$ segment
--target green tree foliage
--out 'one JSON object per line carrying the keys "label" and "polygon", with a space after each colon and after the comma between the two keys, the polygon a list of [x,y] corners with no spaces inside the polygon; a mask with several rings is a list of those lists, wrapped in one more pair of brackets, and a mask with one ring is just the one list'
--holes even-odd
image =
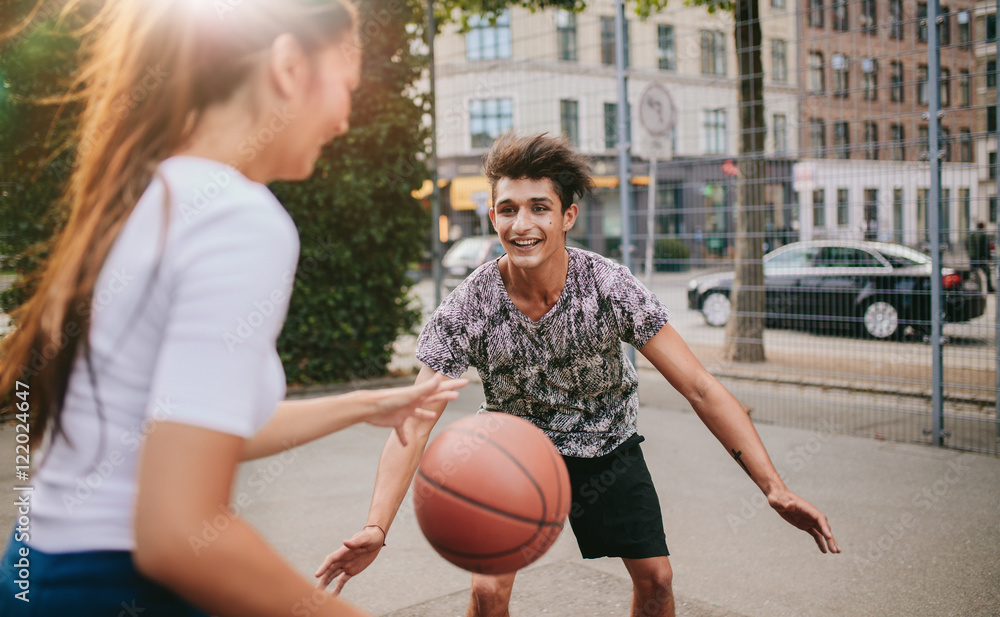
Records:
{"label": "green tree foliage", "polygon": [[[361,40],[364,80],[354,99],[350,133],[326,148],[311,179],[301,183],[275,183],[271,188],[294,218],[301,237],[301,254],[289,312],[278,347],[290,383],[321,383],[384,374],[391,356],[391,343],[401,334],[412,332],[420,315],[409,307],[407,266],[421,257],[430,225],[426,213],[410,194],[427,176],[422,160],[428,136],[420,121],[427,102],[411,94],[414,81],[419,77],[424,58],[412,52],[414,39],[422,34],[423,3],[406,0],[360,0]],[[75,148],[69,137],[78,120],[79,105],[67,104],[57,116],[58,105],[38,103],[45,97],[65,95],[76,69],[79,43],[74,36],[79,20],[57,21],[58,11],[48,9],[18,34],[0,43],[0,222],[0,269],[17,271],[20,281],[0,298],[0,308],[8,312],[26,300],[49,243],[65,218],[59,200],[69,176]],[[0,33],[25,18],[36,0],[19,0],[0,8]]]}
{"label": "green tree foliage", "polygon": [[422,23],[422,5],[391,0],[366,0],[360,4],[364,83],[356,95],[349,134],[327,147],[312,178],[302,183],[277,184],[271,187],[296,221],[303,246],[289,314],[278,345],[290,383],[322,382],[383,374],[392,356],[391,344],[398,336],[411,331],[421,316],[407,305],[407,265],[418,260],[426,244],[430,220],[411,193],[428,175],[420,160],[429,136],[421,121],[425,103],[408,95],[422,68],[424,59],[411,53],[413,38],[423,30],[407,31],[407,24]]}
{"label": "green tree foliage", "polygon": [[[50,3],[16,35],[0,42],[0,271],[13,271],[19,275],[19,282],[0,296],[0,309],[8,311],[22,303],[34,287],[32,277],[47,253],[51,238],[64,219],[65,211],[60,206],[60,198],[71,170],[72,150],[63,147],[74,127],[79,106],[69,102],[59,114],[59,104],[46,99],[59,97],[69,89],[77,64],[78,40],[70,32],[80,22],[72,19],[59,22],[57,8]],[[5,30],[28,15],[35,0],[24,0],[5,5],[0,14],[0,30]]]}

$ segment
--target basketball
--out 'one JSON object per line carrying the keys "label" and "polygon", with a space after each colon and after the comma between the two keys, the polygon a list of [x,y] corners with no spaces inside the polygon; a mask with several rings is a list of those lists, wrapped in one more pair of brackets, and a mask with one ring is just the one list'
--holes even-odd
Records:
{"label": "basketball", "polygon": [[432,547],[447,560],[461,568],[482,574],[499,574],[513,572],[535,561],[549,549],[562,529],[571,505],[569,476],[562,458],[550,440],[542,431],[526,420],[505,413],[480,413],[452,423],[428,445],[419,465],[414,482],[414,504],[418,524]]}

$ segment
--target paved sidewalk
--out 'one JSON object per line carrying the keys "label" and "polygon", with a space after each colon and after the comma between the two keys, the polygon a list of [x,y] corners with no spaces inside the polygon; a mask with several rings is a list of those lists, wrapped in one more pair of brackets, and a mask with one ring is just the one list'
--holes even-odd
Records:
{"label": "paved sidewalk", "polygon": [[[770,425],[758,427],[776,465],[790,486],[827,513],[844,554],[820,555],[811,538],[787,525],[769,510],[757,490],[697,419],[651,379],[643,382],[640,430],[648,439],[642,445],[659,490],[675,574],[675,587],[680,617],[735,617],[926,616],[997,617],[1000,606],[1000,460],[992,457]],[[243,513],[300,571],[310,576],[326,554],[364,524],[379,452],[388,432],[368,425],[355,427],[287,453],[243,466],[234,493],[234,501],[247,504]],[[370,569],[349,583],[343,596],[376,615],[396,617],[440,617],[464,615],[469,585],[468,575],[441,559],[421,536],[407,499],[388,535],[388,546]],[[582,560],[570,531],[565,531],[549,553],[519,575],[512,604],[513,616],[589,617],[627,615],[631,585],[619,560]],[[480,385],[473,383],[449,407],[437,429],[475,410],[483,398]],[[0,488],[12,496],[14,430],[0,425],[0,450],[11,458],[0,467]],[[10,501],[0,508],[0,527],[9,530],[15,516]]]}

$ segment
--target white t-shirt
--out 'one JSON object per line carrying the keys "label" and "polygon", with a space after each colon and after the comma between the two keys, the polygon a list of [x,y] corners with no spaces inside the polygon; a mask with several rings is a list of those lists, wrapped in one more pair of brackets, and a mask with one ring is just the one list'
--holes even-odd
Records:
{"label": "white t-shirt", "polygon": [[[90,335],[92,375],[82,355],[77,356],[69,382],[62,417],[65,436],[53,439],[35,476],[29,546],[47,552],[133,549],[133,517],[137,464],[145,439],[157,420],[181,423],[245,437],[251,436],[266,422],[285,393],[285,375],[274,345],[286,314],[298,257],[298,234],[291,218],[265,186],[251,181],[223,163],[194,157],[175,157],[164,161],[127,221],[108,256],[94,288]],[[178,444],[177,456],[184,456],[183,444]]]}

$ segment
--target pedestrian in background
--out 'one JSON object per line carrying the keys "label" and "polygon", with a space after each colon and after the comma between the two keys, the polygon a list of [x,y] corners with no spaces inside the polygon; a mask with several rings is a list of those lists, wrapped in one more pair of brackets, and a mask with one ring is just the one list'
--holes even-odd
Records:
{"label": "pedestrian in background", "polygon": [[990,240],[988,235],[984,232],[985,226],[983,222],[979,221],[974,231],[970,232],[966,240],[966,248],[969,256],[970,264],[973,274],[978,270],[982,271],[987,283],[988,292],[994,292],[995,288],[991,274],[990,253]]}

